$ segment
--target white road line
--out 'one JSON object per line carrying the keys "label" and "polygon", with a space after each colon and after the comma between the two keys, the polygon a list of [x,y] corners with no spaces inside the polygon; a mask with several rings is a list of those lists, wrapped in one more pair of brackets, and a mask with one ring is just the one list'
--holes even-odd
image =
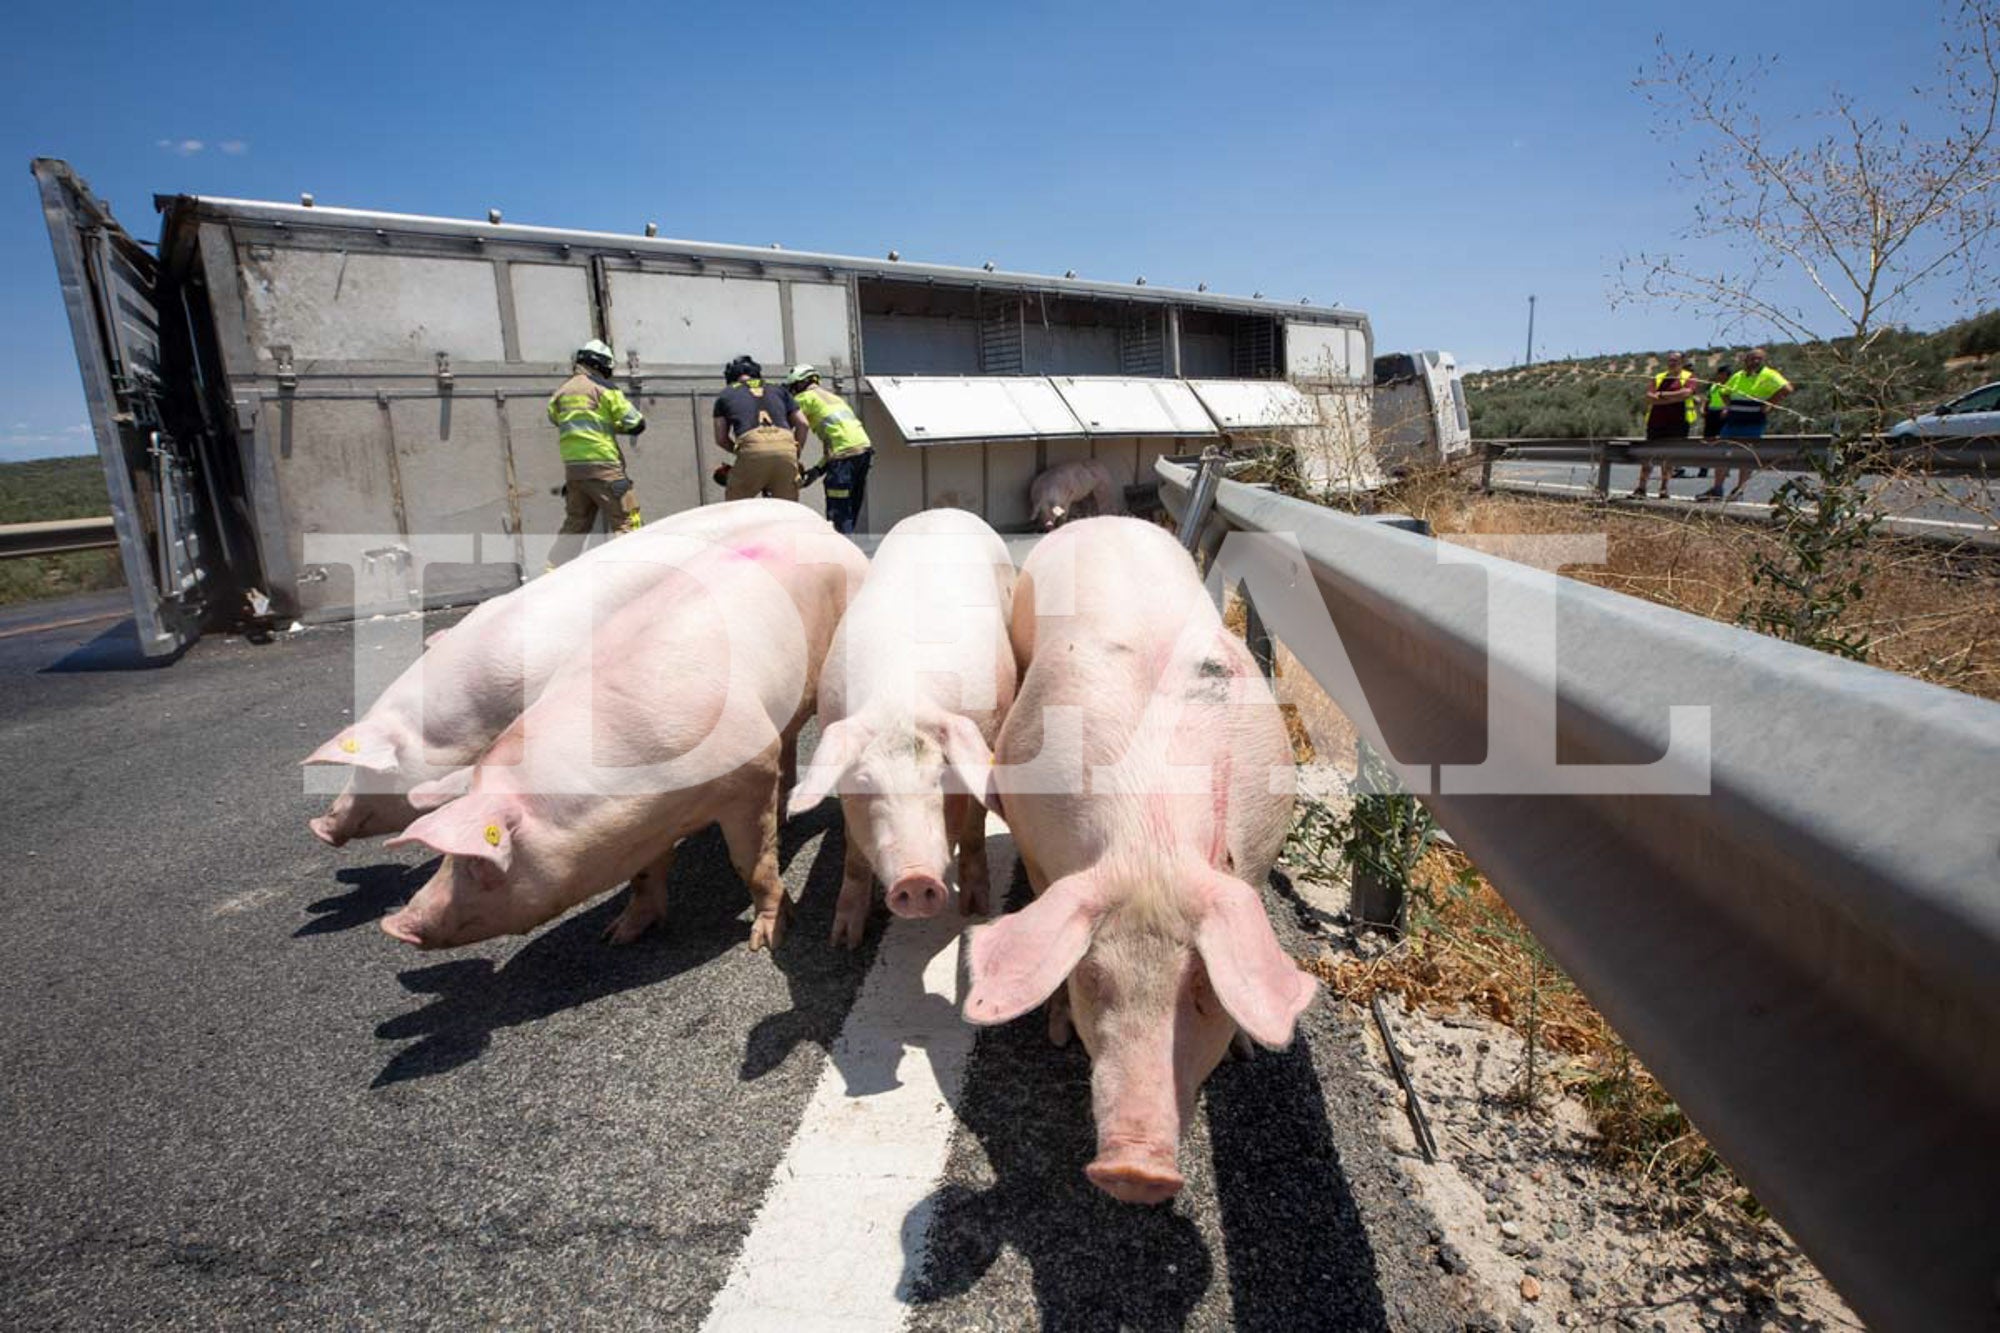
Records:
{"label": "white road line", "polygon": [[[953,1109],[974,1042],[974,1030],[958,1013],[957,979],[961,918],[950,911],[926,921],[891,920],[800,1124],[775,1172],[747,1239],[702,1328],[711,1331],[900,1329],[907,1314],[905,1278],[921,1271],[930,1216],[927,1201],[940,1178],[956,1118]],[[1005,825],[989,815],[987,849],[995,897],[1004,895],[1014,876],[1015,850]]]}

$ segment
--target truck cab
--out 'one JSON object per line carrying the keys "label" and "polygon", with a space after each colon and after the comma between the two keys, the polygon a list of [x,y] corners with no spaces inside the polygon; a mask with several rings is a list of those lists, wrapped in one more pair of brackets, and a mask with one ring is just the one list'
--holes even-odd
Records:
{"label": "truck cab", "polygon": [[1373,362],[1372,440],[1383,465],[1394,472],[1421,466],[1441,466],[1470,451],[1472,438],[1461,372],[1452,353],[1434,350],[1381,354]]}

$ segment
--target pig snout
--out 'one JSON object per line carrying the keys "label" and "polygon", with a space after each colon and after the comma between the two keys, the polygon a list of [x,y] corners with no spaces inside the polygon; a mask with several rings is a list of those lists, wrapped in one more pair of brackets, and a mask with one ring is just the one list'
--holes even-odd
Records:
{"label": "pig snout", "polygon": [[1084,1168],[1086,1176],[1101,1190],[1122,1202],[1138,1204],[1158,1204],[1174,1197],[1183,1186],[1184,1180],[1177,1167],[1174,1145],[1150,1139],[1111,1138],[1100,1142],[1098,1157]]}
{"label": "pig snout", "polygon": [[338,848],[355,839],[369,838],[399,832],[411,822],[416,813],[404,794],[348,791],[337,797],[325,813],[309,820],[309,828],[314,835],[327,845]]}
{"label": "pig snout", "polygon": [[427,902],[421,893],[401,910],[381,920],[380,926],[384,933],[421,950],[432,950],[452,947],[482,937],[465,929],[466,922],[459,921],[456,928],[446,920],[447,914],[436,902]]}
{"label": "pig snout", "polygon": [[400,941],[421,949],[438,947],[426,942],[422,922],[412,913],[406,910],[382,919],[379,924],[384,933]]}
{"label": "pig snout", "polygon": [[330,812],[309,820],[309,827],[314,836],[327,845],[336,848],[342,847],[349,839],[349,834],[343,826],[343,822],[337,813]]}
{"label": "pig snout", "polygon": [[887,889],[887,903],[891,911],[899,917],[918,919],[936,916],[943,910],[949,900],[949,893],[941,878],[932,874],[919,872],[900,875]]}
{"label": "pig snout", "polygon": [[448,856],[432,880],[421,888],[402,909],[380,920],[383,933],[422,950],[448,949],[482,941],[503,932],[472,907],[477,890],[470,874],[463,874],[453,858]]}

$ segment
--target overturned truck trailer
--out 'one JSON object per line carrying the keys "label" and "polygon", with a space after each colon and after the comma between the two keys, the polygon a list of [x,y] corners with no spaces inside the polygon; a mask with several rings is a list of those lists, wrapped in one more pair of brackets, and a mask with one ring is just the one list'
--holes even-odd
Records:
{"label": "overturned truck trailer", "polygon": [[187,196],[156,196],[163,223],[156,254],[131,238],[64,162],[34,162],[146,652],[169,656],[209,625],[250,618],[312,622],[475,600],[509,590],[536,571],[562,516],[562,469],[543,407],[582,341],[604,338],[619,355],[618,381],[650,423],[627,458],[645,513],[656,516],[719,500],[709,414],[723,364],[747,351],[768,368],[812,361],[849,393],[877,447],[864,523],[876,532],[927,506],[964,506],[1005,531],[1027,524],[1031,477],[1054,462],[1094,455],[1129,484],[1149,479],[1154,458],[1214,445],[1288,445],[1314,485],[1368,486],[1380,478],[1368,449],[1372,335],[1363,314],[1162,288],[529,226]]}

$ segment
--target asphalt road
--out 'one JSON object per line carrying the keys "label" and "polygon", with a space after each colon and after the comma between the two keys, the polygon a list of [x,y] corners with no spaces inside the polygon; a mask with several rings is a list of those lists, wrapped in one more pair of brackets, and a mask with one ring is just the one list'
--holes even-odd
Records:
{"label": "asphalt road", "polygon": [[[669,927],[624,950],[599,941],[622,895],[612,895],[528,937],[422,957],[373,928],[426,877],[429,860],[365,845],[334,852],[311,839],[297,758],[343,723],[354,673],[351,629],[319,628],[264,644],[214,637],[165,670],[139,667],[125,625],[100,620],[0,638],[0,841],[7,867],[0,902],[0,1097],[0,1326],[35,1327],[700,1327],[741,1246],[872,960],[887,915],[879,908],[863,951],[841,954],[826,943],[842,857],[835,806],[786,827],[783,860],[799,914],[776,957],[747,952],[747,900],[712,832],[690,841],[675,869]],[[1164,1208],[1126,1208],[1093,1191],[1080,1173],[1091,1149],[1086,1058],[1047,1045],[1040,1014],[980,1034],[953,1106],[946,1166],[929,1200],[929,1242],[906,1257],[907,1325],[917,1328],[1459,1329],[1460,1297],[1441,1280],[1427,1227],[1376,1132],[1377,1104],[1353,1070],[1364,1056],[1355,1029],[1322,999],[1292,1050],[1223,1066],[1182,1152],[1188,1189]],[[1302,950],[1301,910],[1276,887],[1269,898],[1281,937]]]}
{"label": "asphalt road", "polygon": [[[2000,484],[1975,477],[1939,476],[1882,480],[1869,477],[1864,485],[1888,488],[1882,498],[1884,512],[1896,518],[1941,525],[1952,531],[1965,524],[1983,528],[2000,527]],[[1595,487],[1595,467],[1585,464],[1524,460],[1499,463],[1494,470],[1495,479],[1517,485],[1535,485],[1560,490],[1588,491]],[[1753,472],[1742,497],[1749,503],[1766,504],[1790,474],[1777,472]],[[1688,501],[1714,484],[1714,475],[1697,479],[1691,466],[1687,477],[1669,483],[1670,496]],[[1611,469],[1611,495],[1626,496],[1638,483],[1638,466],[1620,463]],[[1657,495],[1660,475],[1656,469],[1648,484],[1648,495]],[[1724,488],[1733,487],[1735,478],[1731,471]]]}

